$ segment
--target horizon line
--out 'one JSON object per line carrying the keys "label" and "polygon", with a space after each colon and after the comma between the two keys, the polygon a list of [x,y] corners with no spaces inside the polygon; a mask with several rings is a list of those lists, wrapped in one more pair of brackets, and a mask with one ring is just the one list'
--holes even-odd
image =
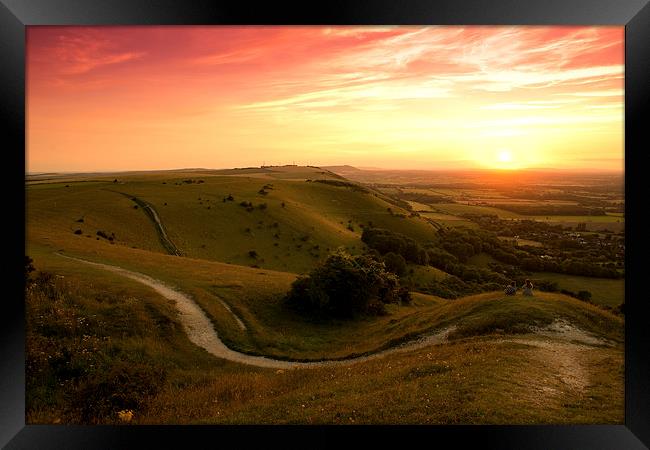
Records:
{"label": "horizon line", "polygon": [[536,171],[540,172],[544,171],[561,172],[618,173],[624,173],[626,169],[579,168],[532,167],[511,168],[468,167],[468,168],[455,167],[443,168],[419,168],[415,169],[403,168],[395,168],[360,166],[355,166],[348,164],[307,165],[291,164],[286,164],[282,165],[270,165],[252,166],[211,168],[207,167],[184,167],[161,169],[163,168],[131,169],[84,170],[66,171],[26,171],[25,176],[46,175],[48,174],[57,175],[90,174],[107,174],[141,172],[158,172],[187,171],[208,170],[212,171],[223,170],[262,169],[266,168],[291,167],[311,167],[316,168],[341,167],[348,167],[355,170],[371,172],[376,171],[405,172],[501,172],[514,173],[524,171],[532,172]]}

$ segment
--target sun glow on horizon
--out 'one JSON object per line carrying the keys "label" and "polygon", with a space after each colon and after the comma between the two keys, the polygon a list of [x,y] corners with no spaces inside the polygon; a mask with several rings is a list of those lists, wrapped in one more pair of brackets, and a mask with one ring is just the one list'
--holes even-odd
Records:
{"label": "sun glow on horizon", "polygon": [[512,156],[510,151],[508,150],[503,150],[499,152],[498,158],[499,162],[504,163],[510,163],[512,160]]}
{"label": "sun glow on horizon", "polygon": [[497,159],[496,163],[493,168],[500,169],[505,169],[510,170],[521,169],[525,168],[518,163],[515,159],[512,152],[508,149],[503,149],[498,152]]}
{"label": "sun glow on horizon", "polygon": [[264,163],[368,166],[400,169],[489,168],[517,169],[533,167],[610,169],[623,166],[623,83],[624,27],[463,26],[391,27],[355,26],[330,27],[239,26],[27,27],[27,72],[27,170],[31,172],[172,169],[186,167],[217,168],[259,166]]}

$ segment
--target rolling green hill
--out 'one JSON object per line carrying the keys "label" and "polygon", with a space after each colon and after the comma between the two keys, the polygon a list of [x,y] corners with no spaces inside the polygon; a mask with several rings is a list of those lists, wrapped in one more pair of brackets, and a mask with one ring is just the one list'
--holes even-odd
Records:
{"label": "rolling green hill", "polygon": [[[448,300],[417,293],[411,306],[389,305],[389,315],[355,320],[337,320],[319,321],[307,320],[284,307],[282,298],[295,278],[293,274],[239,266],[111,246],[100,256],[86,253],[84,257],[99,262],[104,262],[148,275],[174,286],[191,295],[213,322],[222,340],[231,347],[246,353],[272,356],[283,359],[312,360],[349,357],[379,350],[426,332],[453,325],[457,328],[453,335],[463,337],[496,333],[526,333],[531,326],[545,326],[556,320],[566,320],[591,333],[622,343],[622,318],[597,307],[561,294],[539,292],[531,298],[521,296],[509,297],[497,292],[475,295],[455,300]],[[103,271],[57,256],[54,252],[35,248],[35,265],[74,279],[107,279]],[[114,285],[127,287],[133,282],[112,276]],[[246,325],[246,332],[242,332],[233,318],[233,313]],[[83,254],[80,247],[66,252],[72,256]]]}
{"label": "rolling green hill", "polygon": [[[340,186],[306,180],[339,180],[340,176],[315,168],[288,167],[210,172],[162,173],[123,176],[115,184],[111,178],[89,182],[72,182],[27,185],[27,221],[31,242],[58,237],[67,242],[72,238],[98,240],[97,230],[116,235],[112,245],[140,248],[160,252],[166,251],[159,239],[155,225],[137,201],[147,202],[156,211],[170,239],[183,254],[189,257],[298,273],[306,272],[331,251],[343,245],[352,253],[359,253],[364,246],[360,239],[362,227],[371,223],[375,226],[388,228],[422,241],[432,238],[435,228],[421,218],[413,217],[379,192],[356,188],[354,184]],[[73,234],[76,229],[82,230],[80,235]]]}
{"label": "rolling green hill", "polygon": [[[47,267],[59,275],[28,295],[28,423],[120,423],[115,413],[126,406],[134,412],[134,423],[590,423],[621,423],[623,419],[623,320],[595,307],[561,295],[543,294],[530,298],[488,293],[451,301],[415,293],[414,305],[391,310],[389,315],[356,322],[307,323],[284,313],[273,293],[279,293],[291,280],[286,274],[160,254],[112,246],[104,258],[160,278],[190,293],[211,317],[219,333],[234,348],[294,359],[349,356],[392,346],[434,329],[454,327],[447,343],[346,366],[305,370],[270,370],[240,365],[211,356],[188,341],[171,303],[134,281],[43,252],[34,259],[36,267]],[[219,297],[244,320],[247,330],[237,328],[227,310],[219,306]],[[116,394],[108,404],[100,392]],[[558,322],[569,325],[568,330],[551,327]],[[550,327],[544,335],[532,331]]]}
{"label": "rolling green hill", "polygon": [[[38,270],[55,274],[28,292],[28,423],[116,423],[116,411],[126,408],[135,411],[133,423],[565,423],[623,422],[623,318],[562,294],[538,293],[533,297],[507,297],[498,291],[449,300],[414,292],[412,305],[389,305],[388,314],[351,320],[310,320],[286,309],[282,299],[299,273],[306,273],[331,250],[343,245],[352,253],[362,252],[361,231],[370,223],[424,242],[434,237],[437,229],[422,218],[412,217],[391,198],[318,168],[290,166],[211,171],[203,169],[58,178],[52,174],[27,185],[27,250]],[[373,353],[444,329],[449,331],[447,345],[430,346],[348,366],[282,371],[249,366],[213,357],[188,340],[173,302],[131,279],[59,256],[62,254],[117,266],[155,278],[185,293],[203,310],[225,345],[240,352],[288,360],[338,359]],[[446,279],[449,275],[435,268],[408,264],[405,277],[414,287]],[[99,385],[110,394],[124,403],[106,405],[106,399],[96,397]],[[162,232],[181,253],[173,256],[160,237]]]}

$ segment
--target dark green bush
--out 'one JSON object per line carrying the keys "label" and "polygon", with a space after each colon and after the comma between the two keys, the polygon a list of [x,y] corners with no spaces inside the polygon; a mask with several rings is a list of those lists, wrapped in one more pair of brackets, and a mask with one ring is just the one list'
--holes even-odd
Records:
{"label": "dark green bush", "polygon": [[386,313],[385,304],[398,302],[402,300],[410,301],[410,297],[400,288],[398,276],[387,271],[384,264],[366,255],[353,256],[340,250],[328,257],[324,263],[313,270],[309,275],[298,278],[293,284],[285,299],[287,305],[296,310],[320,316],[343,317],[353,317],[359,315],[377,315]]}
{"label": "dark green bush", "polygon": [[412,298],[410,290],[406,287],[405,286],[401,286],[398,291],[398,296],[400,300],[401,303],[405,305],[410,305],[412,302]]}
{"label": "dark green bush", "polygon": [[591,300],[592,296],[591,291],[581,290],[577,292],[576,298],[578,298],[580,300],[588,302]]}
{"label": "dark green bush", "polygon": [[105,232],[101,230],[98,230],[96,233],[97,236],[107,239],[109,238],[109,235]]}
{"label": "dark green bush", "polygon": [[539,280],[535,282],[537,289],[543,292],[555,292],[559,291],[559,288],[557,282],[555,282],[544,280]]}
{"label": "dark green bush", "polygon": [[420,289],[424,292],[444,298],[450,299],[454,299],[465,296],[478,293],[499,290],[503,289],[503,284],[491,281],[477,282],[467,282],[453,275],[447,277],[441,281],[435,281]]}
{"label": "dark green bush", "polygon": [[383,256],[383,260],[386,266],[387,270],[401,277],[406,271],[406,261],[402,255],[392,252],[388,252]]}

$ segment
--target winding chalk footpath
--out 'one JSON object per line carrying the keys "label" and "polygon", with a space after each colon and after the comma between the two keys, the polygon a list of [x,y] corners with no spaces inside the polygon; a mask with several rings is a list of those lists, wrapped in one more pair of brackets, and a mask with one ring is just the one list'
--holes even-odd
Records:
{"label": "winding chalk footpath", "polygon": [[177,256],[183,256],[182,253],[171,240],[167,234],[167,233],[158,214],[153,206],[147,202],[139,198],[129,194],[111,189],[105,189],[105,190],[123,195],[131,200],[139,206],[142,207],[145,213],[153,223],[156,229],[161,244],[169,254]]}
{"label": "winding chalk footpath", "polygon": [[166,298],[175,301],[180,320],[190,341],[204,349],[216,357],[239,363],[260,367],[278,369],[313,368],[349,365],[383,357],[390,354],[406,352],[446,342],[448,334],[455,330],[454,326],[443,329],[437,333],[404,343],[398,346],[364,356],[340,360],[327,360],[311,362],[301,362],[281,360],[241,353],[228,348],[219,338],[211,322],[202,309],[191,298],[155,279],[143,274],[127,270],[120,267],[90,261],[57,253],[59,256],[77,261],[118,274],[147,285]]}

